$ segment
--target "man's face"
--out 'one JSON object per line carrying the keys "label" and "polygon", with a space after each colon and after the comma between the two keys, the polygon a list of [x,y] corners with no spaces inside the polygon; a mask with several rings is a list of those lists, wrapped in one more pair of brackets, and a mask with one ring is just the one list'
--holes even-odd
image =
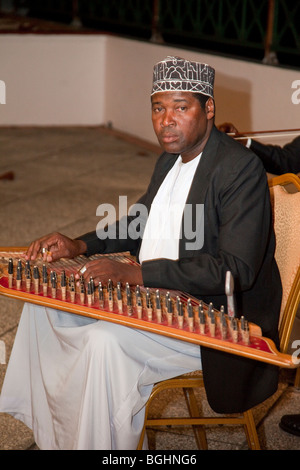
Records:
{"label": "man's face", "polygon": [[153,126],[159,142],[163,149],[169,153],[180,154],[184,162],[190,161],[203,151],[213,125],[214,107],[214,102],[210,97],[205,105],[205,109],[202,109],[200,102],[192,93],[188,92],[175,91],[173,92],[163,92],[155,93],[152,97],[152,118]]}

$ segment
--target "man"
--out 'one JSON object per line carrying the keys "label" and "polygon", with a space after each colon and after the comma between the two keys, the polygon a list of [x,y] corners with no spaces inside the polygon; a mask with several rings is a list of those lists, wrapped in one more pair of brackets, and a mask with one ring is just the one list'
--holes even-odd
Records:
{"label": "man", "polygon": [[[290,172],[293,173],[300,173],[300,136],[295,138],[290,142],[281,147],[282,146],[267,144],[263,144],[251,138],[242,140],[242,143],[252,150],[262,161],[267,172],[277,175]],[[231,123],[225,123],[217,127],[223,132],[237,134],[238,132],[234,125]]]}
{"label": "man", "polygon": [[[43,255],[50,261],[59,258],[127,250],[135,252],[141,265],[136,267],[109,261],[87,261],[84,274],[86,282],[91,275],[96,285],[109,279],[152,287],[183,290],[208,302],[213,302],[216,308],[226,304],[225,275],[229,269],[235,278],[237,311],[261,326],[264,335],[271,338],[278,344],[277,326],[281,300],[281,282],[274,256],[275,245],[268,188],[263,167],[257,156],[214,128],[215,109],[213,95],[214,70],[210,66],[174,57],[169,57],[155,65],[151,98],[153,126],[164,152],[158,160],[147,191],[139,201],[139,208],[144,207],[149,215],[140,225],[144,227],[139,237],[117,236],[136,219],[135,213],[115,224],[115,231],[92,232],[72,240],[60,234],[51,234],[32,243],[26,256],[33,260],[43,251],[52,253]],[[154,334],[103,322],[27,305],[24,309],[2,392],[0,409],[13,414],[33,428],[37,444],[42,448],[61,449],[136,449],[144,418],[144,408],[154,383],[186,372],[203,368],[206,389],[210,405],[218,412],[237,412],[245,410],[262,401],[275,392],[278,380],[278,368],[235,356]],[[204,218],[197,219],[197,208],[204,206]],[[187,214],[193,214],[192,230],[185,230],[191,221]],[[107,233],[117,233],[107,238]]]}

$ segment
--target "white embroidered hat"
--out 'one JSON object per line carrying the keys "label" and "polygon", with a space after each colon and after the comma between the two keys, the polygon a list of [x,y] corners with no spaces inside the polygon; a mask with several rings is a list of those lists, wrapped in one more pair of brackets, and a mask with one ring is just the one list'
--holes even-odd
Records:
{"label": "white embroidered hat", "polygon": [[153,85],[151,95],[158,92],[175,91],[186,91],[194,93],[200,93],[209,96],[213,98],[213,91],[215,71],[212,67],[207,64],[191,61],[178,57],[169,56],[156,64],[153,71]]}

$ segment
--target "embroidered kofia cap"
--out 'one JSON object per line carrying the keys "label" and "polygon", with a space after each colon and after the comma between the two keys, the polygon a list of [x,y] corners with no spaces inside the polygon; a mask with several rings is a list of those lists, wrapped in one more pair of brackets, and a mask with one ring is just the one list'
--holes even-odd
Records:
{"label": "embroidered kofia cap", "polygon": [[169,56],[156,64],[153,71],[153,85],[151,95],[158,92],[175,91],[185,91],[207,95],[213,98],[213,91],[215,70],[207,64],[191,61],[178,57]]}

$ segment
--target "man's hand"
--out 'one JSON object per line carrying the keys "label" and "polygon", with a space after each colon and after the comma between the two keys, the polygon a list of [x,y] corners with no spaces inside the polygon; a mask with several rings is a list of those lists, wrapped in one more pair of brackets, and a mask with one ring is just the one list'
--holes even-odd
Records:
{"label": "man's hand", "polygon": [[226,122],[218,126],[218,130],[219,130],[232,136],[237,136],[238,134],[237,141],[239,142],[243,145],[246,146],[248,141],[248,138],[247,137],[243,138],[242,134],[239,135],[239,133],[235,126],[231,123],[228,123]]}
{"label": "man's hand", "polygon": [[236,134],[238,134],[238,131],[235,126],[231,123],[228,123],[226,122],[218,126],[218,130],[219,130],[225,133]]}
{"label": "man's hand", "polygon": [[87,248],[85,243],[81,240],[73,240],[59,233],[55,232],[38,239],[31,243],[26,254],[26,259],[30,260],[34,260],[41,254],[44,260],[44,261],[51,262],[57,260],[61,258],[73,258],[81,254],[85,253]]}
{"label": "man's hand", "polygon": [[77,281],[82,273],[86,285],[92,276],[96,287],[101,281],[105,286],[109,279],[115,284],[120,281],[123,285],[127,282],[131,285],[143,285],[143,281],[141,267],[137,265],[132,265],[107,258],[104,257],[103,259],[99,260],[88,261],[78,274],[77,272],[76,277]]}

